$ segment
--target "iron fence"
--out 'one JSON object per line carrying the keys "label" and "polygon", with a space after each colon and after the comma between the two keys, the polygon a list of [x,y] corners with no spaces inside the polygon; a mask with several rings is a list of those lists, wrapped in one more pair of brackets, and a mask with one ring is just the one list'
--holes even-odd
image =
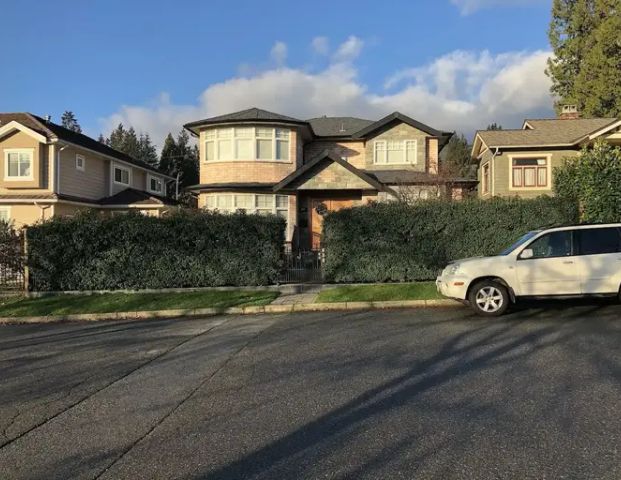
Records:
{"label": "iron fence", "polygon": [[9,229],[3,230],[0,234],[0,292],[14,292],[24,290],[24,274],[23,235],[16,233]]}
{"label": "iron fence", "polygon": [[323,280],[323,268],[322,268],[324,256],[323,250],[297,250],[285,249],[281,273],[278,282],[283,284],[290,283],[321,283]]}

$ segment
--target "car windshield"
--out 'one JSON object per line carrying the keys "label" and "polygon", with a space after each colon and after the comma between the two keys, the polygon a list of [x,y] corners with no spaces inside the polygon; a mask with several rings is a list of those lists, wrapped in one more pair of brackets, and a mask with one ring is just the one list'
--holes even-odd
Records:
{"label": "car windshield", "polygon": [[524,235],[518,240],[510,246],[499,253],[499,256],[504,256],[508,255],[521,245],[525,243],[539,233],[540,233],[540,229],[535,231],[531,231]]}

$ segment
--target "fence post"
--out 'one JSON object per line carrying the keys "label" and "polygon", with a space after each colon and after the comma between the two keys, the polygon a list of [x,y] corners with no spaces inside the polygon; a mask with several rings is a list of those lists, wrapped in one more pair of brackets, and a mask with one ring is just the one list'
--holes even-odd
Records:
{"label": "fence post", "polygon": [[23,251],[22,253],[23,257],[22,259],[24,271],[23,277],[24,283],[24,290],[27,296],[30,289],[30,273],[28,263],[28,237],[27,233],[28,231],[27,227],[24,227],[22,232],[23,234]]}

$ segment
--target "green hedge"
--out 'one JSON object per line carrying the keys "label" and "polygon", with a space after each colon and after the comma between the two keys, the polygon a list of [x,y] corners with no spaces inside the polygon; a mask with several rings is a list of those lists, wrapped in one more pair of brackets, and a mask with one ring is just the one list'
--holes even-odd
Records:
{"label": "green hedge", "polygon": [[331,213],[324,219],[325,269],[326,280],[336,282],[395,282],[432,280],[449,261],[468,257],[497,254],[528,231],[545,226],[574,223],[578,221],[578,210],[575,202],[551,197],[541,197],[533,200],[510,199],[472,200],[457,202],[438,200],[421,201],[412,206],[397,202],[389,203],[378,203]]}
{"label": "green hedge", "polygon": [[136,213],[105,218],[92,211],[69,218],[58,217],[28,229],[28,261],[33,289],[42,291],[200,287],[215,286],[266,285],[274,282],[278,274],[284,237],[285,221],[279,217],[238,214],[228,215],[195,211],[184,211],[160,218],[145,216]]}

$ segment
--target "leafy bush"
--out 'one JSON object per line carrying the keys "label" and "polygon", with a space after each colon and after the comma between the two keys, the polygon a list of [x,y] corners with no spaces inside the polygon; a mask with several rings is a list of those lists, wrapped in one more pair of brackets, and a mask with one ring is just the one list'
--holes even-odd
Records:
{"label": "leafy bush", "polygon": [[232,285],[265,285],[273,282],[278,273],[284,239],[285,221],[279,217],[238,214],[228,215],[195,211],[187,211],[160,218],[145,216],[136,213],[105,218],[94,212],[83,213],[72,218],[58,217],[28,229],[28,260],[34,289],[43,291],[201,287]]}
{"label": "leafy bush", "polygon": [[581,206],[582,219],[587,222],[621,222],[621,149],[610,145],[604,142],[598,142],[591,148],[585,147],[580,156],[566,159],[564,165],[555,169],[555,191],[558,196],[576,200]]}
{"label": "leafy bush", "polygon": [[329,213],[324,220],[324,239],[326,250],[325,272],[327,280],[337,282],[394,282],[432,280],[449,261],[468,257],[497,254],[526,232],[545,226],[574,223],[578,220],[577,205],[573,202],[565,199],[542,197],[532,200],[513,199],[469,200],[458,202],[436,200],[422,201],[414,205],[399,203],[380,203]]}

